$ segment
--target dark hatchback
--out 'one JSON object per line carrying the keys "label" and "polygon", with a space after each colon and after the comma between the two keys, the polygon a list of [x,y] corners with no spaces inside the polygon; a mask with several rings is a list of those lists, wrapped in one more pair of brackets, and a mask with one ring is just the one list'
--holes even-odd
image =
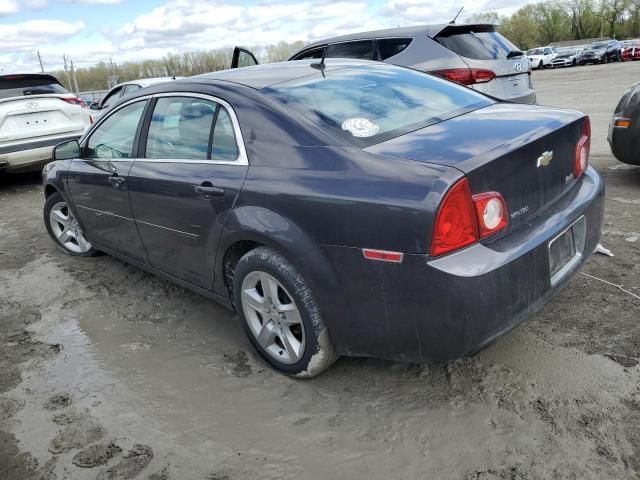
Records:
{"label": "dark hatchback", "polygon": [[604,184],[588,163],[590,135],[589,118],[578,112],[498,102],[467,88],[416,71],[374,62],[314,60],[282,63],[215,73],[151,87],[116,104],[80,141],[59,145],[55,161],[43,171],[46,198],[44,221],[51,236],[66,253],[88,256],[104,251],[235,308],[251,342],[268,363],[285,373],[302,377],[318,375],[340,355],[367,356],[423,362],[440,362],[474,353],[502,335],[551,298],[589,257],[599,241],[603,210]]}

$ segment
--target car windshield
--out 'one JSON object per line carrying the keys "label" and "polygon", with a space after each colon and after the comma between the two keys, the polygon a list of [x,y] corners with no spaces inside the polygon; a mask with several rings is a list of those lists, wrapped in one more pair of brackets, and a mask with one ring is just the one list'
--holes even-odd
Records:
{"label": "car windshield", "polygon": [[569,57],[575,55],[576,52],[574,51],[564,51],[566,52],[561,52],[559,55],[559,57]]}
{"label": "car windshield", "polygon": [[33,95],[52,94],[64,94],[68,93],[66,89],[58,83],[52,81],[53,77],[44,76],[40,77],[36,75],[8,75],[0,78],[0,99]]}
{"label": "car windshield", "polygon": [[526,53],[530,56],[535,55],[543,55],[543,50],[541,49],[532,49],[534,50],[530,50]]}
{"label": "car windshield", "polygon": [[427,74],[408,69],[386,65],[368,65],[329,70],[265,88],[263,92],[289,106],[350,144],[363,148],[492,104],[493,100],[472,90]]}
{"label": "car windshield", "polygon": [[588,50],[598,50],[603,49],[607,47],[607,44],[605,43],[598,43],[594,44],[589,47],[588,46]]}

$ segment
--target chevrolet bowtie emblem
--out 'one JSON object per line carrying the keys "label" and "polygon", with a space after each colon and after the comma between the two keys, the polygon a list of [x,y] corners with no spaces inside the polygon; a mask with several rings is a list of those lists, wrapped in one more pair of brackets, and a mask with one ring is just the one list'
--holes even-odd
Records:
{"label": "chevrolet bowtie emblem", "polygon": [[545,151],[537,160],[537,168],[549,165],[553,158],[553,151]]}

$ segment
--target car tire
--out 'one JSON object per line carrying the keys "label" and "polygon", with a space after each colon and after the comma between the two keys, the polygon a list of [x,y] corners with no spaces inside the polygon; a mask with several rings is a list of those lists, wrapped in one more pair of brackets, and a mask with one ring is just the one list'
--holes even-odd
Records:
{"label": "car tire", "polygon": [[302,276],[289,261],[273,249],[266,247],[260,247],[250,251],[240,259],[235,269],[233,284],[233,302],[249,340],[264,360],[277,370],[287,375],[299,378],[311,378],[320,374],[335,362],[338,357],[329,336],[329,331],[323,320],[318,304],[309,286]]}
{"label": "car tire", "polygon": [[81,228],[63,196],[59,192],[55,192],[48,197],[45,202],[43,211],[44,223],[49,234],[56,244],[64,253],[74,256],[89,257],[97,255],[99,253],[84,236]]}

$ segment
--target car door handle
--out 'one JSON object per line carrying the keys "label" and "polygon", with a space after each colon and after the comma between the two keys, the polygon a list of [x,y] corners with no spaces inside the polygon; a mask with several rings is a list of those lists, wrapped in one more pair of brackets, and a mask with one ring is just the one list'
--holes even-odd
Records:
{"label": "car door handle", "polygon": [[109,176],[109,181],[113,187],[118,188],[124,184],[126,180],[124,177],[114,176]]}
{"label": "car door handle", "polygon": [[214,196],[220,196],[224,195],[224,189],[214,186],[208,182],[205,182],[202,184],[194,187],[195,192],[202,195],[206,200]]}

